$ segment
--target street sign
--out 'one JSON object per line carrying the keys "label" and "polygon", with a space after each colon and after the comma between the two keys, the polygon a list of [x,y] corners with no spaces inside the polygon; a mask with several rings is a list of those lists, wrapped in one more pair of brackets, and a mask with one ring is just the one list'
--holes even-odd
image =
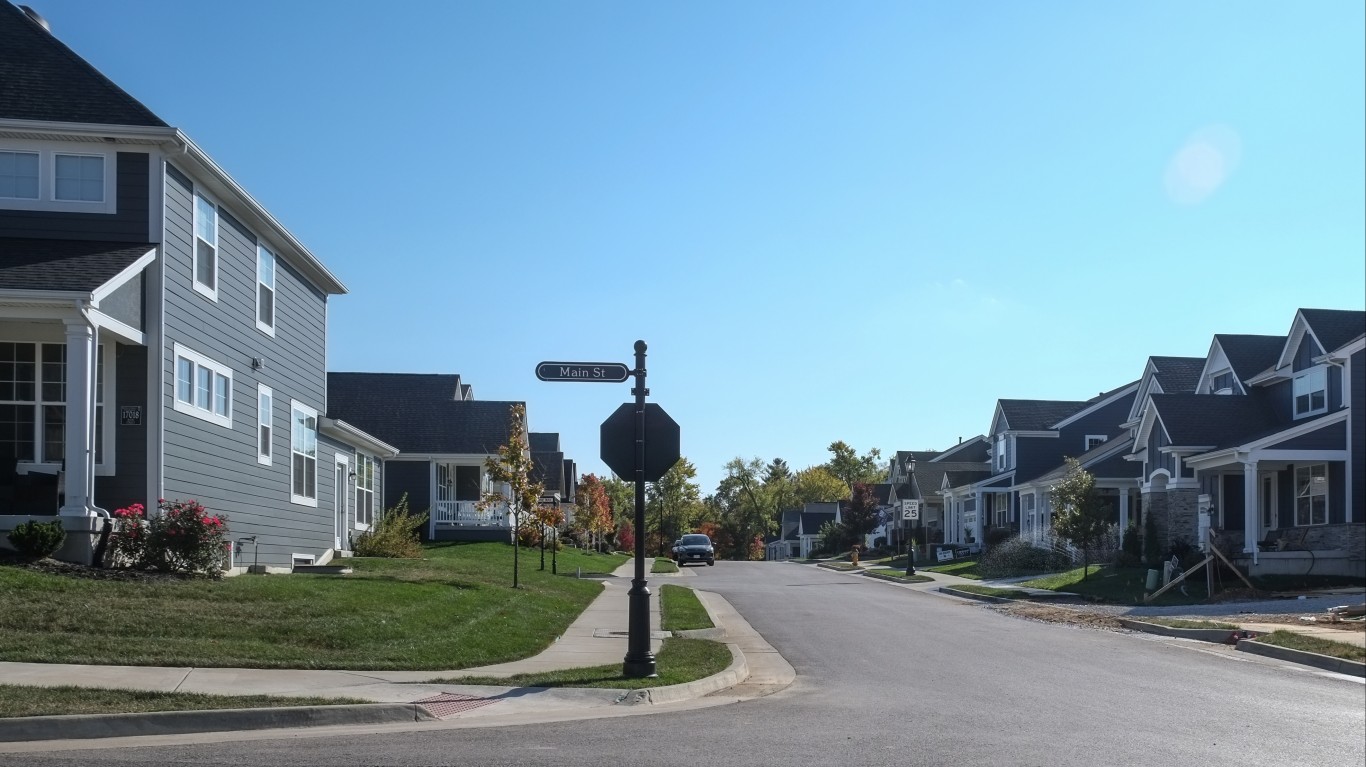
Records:
{"label": "street sign", "polygon": [[907,500],[903,501],[902,520],[918,520],[920,517],[920,500]]}
{"label": "street sign", "polygon": [[[681,447],[679,426],[658,404],[646,403],[645,408],[645,482],[657,482],[679,460]],[[625,480],[632,480],[635,476],[635,432],[637,406],[631,402],[622,405],[602,423],[600,431],[600,457],[617,476]]]}
{"label": "street sign", "polygon": [[631,373],[626,365],[618,363],[582,362],[558,362],[549,361],[539,363],[536,368],[536,375],[540,381],[569,381],[621,383],[627,380]]}

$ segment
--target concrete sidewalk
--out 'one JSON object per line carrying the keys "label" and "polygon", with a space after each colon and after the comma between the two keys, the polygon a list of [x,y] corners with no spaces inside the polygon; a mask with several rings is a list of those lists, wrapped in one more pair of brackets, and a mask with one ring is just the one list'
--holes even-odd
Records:
{"label": "concrete sidewalk", "polygon": [[[604,580],[604,590],[548,649],[528,659],[476,668],[423,671],[378,671],[108,666],[0,662],[0,679],[11,684],[42,686],[72,686],[233,695],[348,697],[409,708],[356,707],[354,725],[388,721],[401,714],[414,721],[413,704],[419,704],[416,720],[588,710],[642,702],[675,702],[712,693],[744,682],[750,674],[744,653],[774,652],[720,596],[699,593],[736,658],[725,672],[704,680],[640,694],[617,689],[533,688],[458,684],[460,677],[506,677],[516,674],[622,664],[628,648],[629,591],[634,563],[628,562]],[[41,737],[77,738],[300,726],[298,709],[252,709],[233,719],[233,727],[221,727],[222,712],[29,718],[31,732],[60,733]],[[25,719],[0,719],[0,740],[35,740],[6,730],[23,730]],[[784,686],[791,681],[791,668],[777,656],[778,673],[764,672],[765,683]],[[661,625],[657,584],[649,598],[651,629]],[[657,653],[667,632],[651,630],[651,651]],[[192,721],[182,729],[165,729],[165,722],[180,719]],[[312,712],[329,708],[328,717],[336,717],[336,707],[309,707]],[[39,726],[38,719],[63,720]]]}

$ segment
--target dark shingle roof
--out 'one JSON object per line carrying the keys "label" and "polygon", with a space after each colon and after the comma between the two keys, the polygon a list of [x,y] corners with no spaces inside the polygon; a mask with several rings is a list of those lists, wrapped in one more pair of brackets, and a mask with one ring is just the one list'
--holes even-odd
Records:
{"label": "dark shingle roof", "polygon": [[[1011,431],[1035,431],[1048,430],[1056,423],[1065,419],[1093,402],[1068,401],[1026,400],[1003,399],[998,401]],[[1106,393],[1097,398],[1104,397]]]}
{"label": "dark shingle roof", "polygon": [[0,2],[0,118],[63,122],[167,127],[163,121],[27,16],[22,10],[8,2]]}
{"label": "dark shingle roof", "polygon": [[564,458],[562,452],[554,451],[540,452],[532,450],[531,456],[533,464],[532,481],[541,483],[545,494],[559,493],[563,498],[565,492]]}
{"label": "dark shingle roof", "polygon": [[948,478],[948,485],[950,488],[959,487],[975,483],[991,476],[993,472],[989,469],[983,468],[974,468],[976,469],[952,470],[945,473]]}
{"label": "dark shingle roof", "polygon": [[889,505],[892,485],[888,483],[877,483],[872,486],[874,495],[880,505]]}
{"label": "dark shingle roof", "polygon": [[529,449],[533,452],[551,452],[560,450],[559,433],[550,433],[530,432],[528,435]]}
{"label": "dark shingle roof", "polygon": [[[1093,476],[1100,478],[1137,476],[1140,472],[1140,467],[1134,462],[1124,462],[1122,456],[1128,453],[1128,448],[1132,446],[1132,437],[1126,435],[1113,438],[1078,456],[1074,456]],[[1056,468],[1039,476],[1035,481],[1046,481],[1061,478],[1066,474],[1067,466],[1064,462]],[[1121,472],[1116,476],[1115,471]]]}
{"label": "dark shingle roof", "polygon": [[1259,390],[1245,396],[1226,396],[1183,393],[1152,395],[1151,400],[1173,446],[1212,446],[1218,448],[1234,446],[1253,436],[1276,429],[1275,407],[1265,392]]}
{"label": "dark shingle roof", "polygon": [[953,478],[964,473],[981,472],[979,479],[989,476],[989,471],[982,462],[930,462],[917,464],[914,475],[915,482],[922,496],[927,499],[937,498],[945,476],[949,476],[951,482],[955,482]]}
{"label": "dark shingle roof", "polygon": [[1300,309],[1300,313],[1308,323],[1326,353],[1336,350],[1349,342],[1366,333],[1366,312],[1353,310]]}
{"label": "dark shingle roof", "polygon": [[459,376],[437,374],[368,373],[339,372],[328,374],[328,416],[344,420],[406,453],[475,454],[492,454],[508,442],[511,409],[517,402],[455,400]]}
{"label": "dark shingle roof", "polygon": [[1190,393],[1195,391],[1206,361],[1203,357],[1154,356],[1150,358],[1156,370],[1155,376],[1165,393]]}
{"label": "dark shingle roof", "polygon": [[930,461],[943,463],[952,462],[985,462],[989,460],[989,444],[983,435],[976,435],[939,453]]}
{"label": "dark shingle roof", "polygon": [[157,247],[153,244],[139,244],[87,241],[0,238],[0,289],[92,292],[113,278],[140,258]]}
{"label": "dark shingle roof", "polygon": [[1219,343],[1235,374],[1240,381],[1246,381],[1276,364],[1286,342],[1286,336],[1255,335],[1215,334],[1215,338]]}
{"label": "dark shingle roof", "polygon": [[833,522],[836,516],[834,512],[803,512],[800,514],[801,520],[801,530],[804,535],[814,535],[819,533],[821,526],[828,522]]}

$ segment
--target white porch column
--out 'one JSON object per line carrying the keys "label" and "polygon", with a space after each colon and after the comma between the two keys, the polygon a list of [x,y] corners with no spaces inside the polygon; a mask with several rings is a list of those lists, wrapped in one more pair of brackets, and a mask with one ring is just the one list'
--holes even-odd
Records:
{"label": "white porch column", "polygon": [[1255,563],[1258,549],[1257,544],[1259,540],[1259,525],[1257,481],[1257,463],[1254,459],[1243,462],[1244,476],[1244,522],[1245,526],[1244,537],[1244,552],[1253,554]]}
{"label": "white porch column", "polygon": [[60,516],[79,517],[99,516],[93,510],[92,488],[94,457],[93,431],[94,399],[94,366],[96,358],[96,345],[94,329],[81,318],[66,321],[66,416],[64,433],[65,447],[64,488],[65,500],[59,512]]}
{"label": "white porch column", "polygon": [[978,490],[975,494],[976,518],[974,530],[976,545],[980,546],[984,545],[985,506],[984,502],[985,492]]}
{"label": "white porch column", "polygon": [[1129,528],[1129,502],[1130,490],[1126,487],[1121,487],[1119,494],[1119,527],[1121,534]]}

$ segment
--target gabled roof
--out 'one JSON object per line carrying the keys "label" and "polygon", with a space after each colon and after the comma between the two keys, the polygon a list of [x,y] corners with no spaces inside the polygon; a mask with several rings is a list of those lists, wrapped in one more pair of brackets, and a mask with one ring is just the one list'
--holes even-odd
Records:
{"label": "gabled roof", "polygon": [[928,462],[923,464],[917,463],[914,475],[915,484],[921,498],[926,499],[937,498],[946,477],[959,478],[969,475],[981,475],[972,477],[968,482],[977,481],[991,475],[983,462]]}
{"label": "gabled roof", "polygon": [[1054,424],[1087,407],[1090,401],[1064,401],[1001,399],[998,403],[998,412],[1004,417],[1008,431],[1040,431],[1049,430]]}
{"label": "gabled roof", "polygon": [[1225,396],[1190,394],[1156,394],[1151,396],[1152,406],[1173,447],[1224,447],[1236,445],[1250,437],[1277,428],[1274,405],[1264,391],[1255,391],[1247,396]]}
{"label": "gabled roof", "polygon": [[1200,357],[1153,356],[1148,359],[1153,367],[1153,378],[1157,380],[1163,393],[1191,393],[1196,391],[1206,360]]}
{"label": "gabled roof", "polygon": [[1267,369],[1275,365],[1286,341],[1286,336],[1217,334],[1213,337],[1219,345],[1238,379],[1245,382]]}
{"label": "gabled roof", "polygon": [[547,495],[556,494],[563,498],[566,494],[563,453],[558,451],[550,452],[542,452],[532,451],[531,455],[533,467],[532,476],[532,481],[541,483],[543,487],[543,493]]}
{"label": "gabled roof", "polygon": [[558,433],[530,432],[528,435],[528,443],[529,449],[533,452],[551,452],[560,450],[560,441]]}
{"label": "gabled roof", "polygon": [[1099,410],[1127,397],[1132,400],[1140,384],[1140,380],[1135,380],[1114,389],[1100,393],[1086,402],[1085,406],[1075,411],[1066,417],[1050,425],[1050,430],[1059,430],[1072,423],[1093,414]]}
{"label": "gabled roof", "polygon": [[892,485],[889,483],[877,483],[872,486],[873,493],[879,504],[885,506],[891,504]]}
{"label": "gabled roof", "polygon": [[[1101,473],[1095,470],[1100,465],[1122,470],[1117,476],[1126,478],[1138,476],[1140,469],[1131,462],[1126,465],[1123,461],[1111,461],[1128,452],[1134,440],[1129,436],[1122,436],[1111,439],[1076,457],[1082,468],[1086,469],[1098,478],[1107,478],[1111,475]],[[1056,468],[1030,481],[1030,484],[1046,483],[1064,477],[1067,470],[1067,464],[1063,463]]]}
{"label": "gabled roof", "polygon": [[0,238],[0,290],[93,292],[157,249],[155,244],[143,243]]}
{"label": "gabled roof", "polygon": [[1299,313],[1306,321],[1325,353],[1334,351],[1366,333],[1366,311],[1352,310],[1300,309]]}
{"label": "gabled roof", "polygon": [[167,127],[163,121],[74,52],[20,9],[8,2],[0,2],[0,118],[55,122]]}
{"label": "gabled roof", "polygon": [[508,442],[511,408],[519,402],[457,400],[458,376],[435,374],[328,372],[327,416],[344,420],[406,453],[491,455]]}
{"label": "gabled roof", "polygon": [[946,489],[961,487],[973,484],[992,476],[993,472],[986,468],[976,468],[972,469],[950,470],[945,473],[942,487]]}
{"label": "gabled roof", "polygon": [[835,512],[810,512],[804,511],[800,513],[801,534],[806,535],[815,535],[819,533],[822,526],[828,522],[833,522],[836,516]]}
{"label": "gabled roof", "polygon": [[929,461],[934,463],[947,462],[985,462],[989,460],[989,453],[990,445],[984,435],[976,435],[953,446],[941,452]]}

